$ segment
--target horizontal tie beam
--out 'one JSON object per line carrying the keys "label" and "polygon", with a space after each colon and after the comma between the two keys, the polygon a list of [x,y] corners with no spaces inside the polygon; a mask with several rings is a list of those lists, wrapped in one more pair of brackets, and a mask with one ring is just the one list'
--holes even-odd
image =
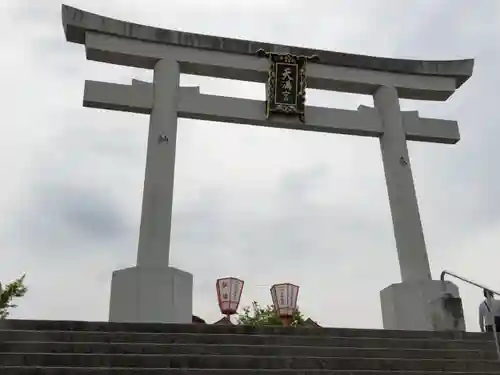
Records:
{"label": "horizontal tie beam", "polygon": [[[374,137],[380,137],[383,133],[382,124],[377,112],[373,107],[361,106],[356,110],[349,110],[307,106],[305,110],[305,123],[293,117],[281,116],[274,116],[268,119],[265,115],[265,101],[201,94],[198,87],[181,87],[179,91],[178,116],[182,118],[253,125],[280,128]],[[94,81],[85,81],[84,102],[85,107],[147,114],[151,112],[153,100],[152,84],[142,81],[134,80],[131,85],[118,84]],[[454,144],[460,139],[457,122],[449,120],[419,118],[417,111],[403,112],[404,126],[408,140],[450,144]]]}

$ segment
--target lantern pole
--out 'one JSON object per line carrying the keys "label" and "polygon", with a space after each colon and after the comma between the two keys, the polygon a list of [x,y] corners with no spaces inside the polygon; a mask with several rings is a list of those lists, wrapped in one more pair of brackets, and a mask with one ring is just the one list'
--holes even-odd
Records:
{"label": "lantern pole", "polygon": [[282,316],[281,319],[284,327],[288,327],[290,326],[291,318],[292,317],[286,316]]}

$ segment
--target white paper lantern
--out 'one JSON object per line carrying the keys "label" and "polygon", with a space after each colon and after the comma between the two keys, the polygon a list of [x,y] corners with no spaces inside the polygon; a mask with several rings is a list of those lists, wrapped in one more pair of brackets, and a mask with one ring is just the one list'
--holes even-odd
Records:
{"label": "white paper lantern", "polygon": [[297,301],[299,289],[299,286],[289,283],[283,283],[281,284],[276,284],[271,287],[271,293],[274,307],[280,317],[292,317],[295,312],[297,308]]}
{"label": "white paper lantern", "polygon": [[238,308],[244,284],[244,281],[237,278],[231,277],[221,278],[216,281],[216,287],[219,305],[221,313],[225,315],[230,315],[235,314]]}

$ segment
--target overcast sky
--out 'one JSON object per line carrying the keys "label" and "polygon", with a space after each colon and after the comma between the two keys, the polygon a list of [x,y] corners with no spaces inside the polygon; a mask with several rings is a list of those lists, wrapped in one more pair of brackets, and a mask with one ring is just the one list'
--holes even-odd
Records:
{"label": "overcast sky", "polygon": [[[241,125],[179,120],[171,253],[171,265],[194,274],[194,312],[210,322],[219,318],[215,292],[215,278],[235,275],[246,281],[241,303],[270,303],[269,285],[289,280],[301,286],[299,304],[305,314],[327,326],[382,328],[379,290],[401,281],[378,141],[371,138],[261,128]],[[86,61],[83,46],[65,42],[61,21],[59,0],[1,0],[0,7],[1,84],[0,89],[0,213],[0,280],[7,282],[26,272],[29,291],[12,317],[38,319],[107,320],[111,271],[135,265],[143,183],[148,122],[147,116],[82,108],[84,79],[129,83],[132,78],[151,79],[151,72]],[[451,119],[459,121],[462,140],[456,145],[409,143],[411,160],[433,275],[436,279],[444,267],[500,290],[500,146],[499,95],[500,73],[500,2],[496,0],[383,0],[196,1],[192,0],[68,0],[67,4],[107,16],[170,29],[370,55],[422,59],[476,58],[474,76],[445,103],[401,102],[405,110],[419,110],[421,116]],[[264,99],[263,85],[184,76],[181,84],[200,84],[202,92]],[[360,104],[373,105],[370,97],[309,90],[309,104],[354,109]],[[477,306],[482,296],[480,290],[460,284],[469,330],[477,330]]]}

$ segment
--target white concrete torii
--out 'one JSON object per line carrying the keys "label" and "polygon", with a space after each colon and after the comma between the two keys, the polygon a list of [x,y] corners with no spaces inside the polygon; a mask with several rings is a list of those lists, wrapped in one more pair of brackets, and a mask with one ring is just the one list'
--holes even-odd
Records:
{"label": "white concrete torii", "polygon": [[[380,142],[402,280],[384,289],[381,294],[384,327],[391,329],[433,329],[429,311],[429,301],[439,296],[443,289],[442,282],[432,280],[415,191],[406,140],[454,144],[460,139],[456,121],[419,118],[417,111],[401,112],[398,98],[444,101],[472,75],[473,60],[435,62],[379,58],[275,45],[166,30],[128,23],[100,16],[63,5],[62,14],[67,41],[85,44],[87,59],[121,65],[154,69],[154,84],[134,80],[131,85],[86,81],[83,106],[89,107],[149,114],[150,121],[137,266],[113,272],[110,307],[110,321],[149,322],[190,322],[192,311],[192,274],[169,267],[169,254],[177,125],[178,117],[215,121],[363,136],[379,137]],[[309,63],[307,67],[308,87],[320,89],[373,95],[375,108],[361,106],[355,111],[306,106],[305,121],[279,116],[266,119],[263,101],[200,94],[198,87],[179,87],[179,73],[184,73],[265,83],[268,72],[268,61],[255,55],[258,49],[274,52],[319,56],[319,63]],[[447,291],[458,297],[458,287],[448,282]]]}

